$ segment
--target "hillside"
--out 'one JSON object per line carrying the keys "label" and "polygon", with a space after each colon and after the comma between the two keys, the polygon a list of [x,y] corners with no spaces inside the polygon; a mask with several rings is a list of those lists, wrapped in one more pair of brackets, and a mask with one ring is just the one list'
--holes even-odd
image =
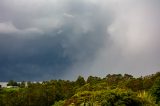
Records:
{"label": "hillside", "polygon": [[111,75],[109,74],[105,77],[104,78],[89,76],[85,82],[84,78],[81,76],[79,76],[76,81],[60,80],[55,80],[45,81],[41,83],[34,83],[28,82],[28,86],[26,87],[22,84],[24,83],[17,85],[20,87],[16,88],[1,88],[0,91],[0,106],[157,106],[160,101],[160,72],[156,72],[158,73],[147,76],[143,77],[135,78],[131,75],[125,74],[123,75],[119,74],[115,74]]}

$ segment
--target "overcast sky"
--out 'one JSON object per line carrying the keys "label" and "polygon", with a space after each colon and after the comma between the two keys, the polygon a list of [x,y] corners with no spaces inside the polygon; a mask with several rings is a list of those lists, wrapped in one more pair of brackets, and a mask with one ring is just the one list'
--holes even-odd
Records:
{"label": "overcast sky", "polygon": [[79,75],[86,77],[90,75],[103,77],[108,74],[119,73],[123,74],[126,73],[131,74],[138,77],[154,73],[160,70],[160,0],[0,0],[0,81],[7,81],[12,79],[17,81],[28,80],[41,80],[60,79],[58,78],[73,80]]}

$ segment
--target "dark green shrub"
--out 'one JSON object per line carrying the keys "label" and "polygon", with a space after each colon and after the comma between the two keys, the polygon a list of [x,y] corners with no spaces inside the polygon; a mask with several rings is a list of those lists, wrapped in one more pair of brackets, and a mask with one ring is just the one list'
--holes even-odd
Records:
{"label": "dark green shrub", "polygon": [[160,77],[158,77],[155,81],[151,89],[152,90],[150,90],[152,95],[155,96],[157,104],[159,101],[160,103]]}
{"label": "dark green shrub", "polygon": [[144,103],[142,99],[141,98],[137,96],[137,94],[129,90],[121,89],[112,89],[114,90],[109,90],[93,91],[87,91],[79,92],[72,97],[71,99],[74,99],[74,104],[80,104],[87,103],[98,104],[96,103],[100,104],[97,106],[143,106],[143,102]]}

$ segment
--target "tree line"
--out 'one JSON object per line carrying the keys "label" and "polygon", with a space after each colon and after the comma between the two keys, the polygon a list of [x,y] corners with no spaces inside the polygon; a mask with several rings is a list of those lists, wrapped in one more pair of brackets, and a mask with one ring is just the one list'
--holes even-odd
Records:
{"label": "tree line", "polygon": [[78,76],[77,80],[73,81],[65,80],[56,80],[44,81],[41,83],[36,83],[28,82],[26,87],[24,82],[18,84],[16,81],[12,81],[14,80],[9,81],[8,85],[13,86],[20,86],[17,88],[1,88],[0,91],[0,106],[159,106],[160,104],[160,72],[157,72],[157,73],[150,75],[142,77],[136,78],[131,75],[127,74],[122,75],[122,74],[112,74],[105,75],[107,76],[103,78],[94,76],[89,76],[86,81],[82,76]]}

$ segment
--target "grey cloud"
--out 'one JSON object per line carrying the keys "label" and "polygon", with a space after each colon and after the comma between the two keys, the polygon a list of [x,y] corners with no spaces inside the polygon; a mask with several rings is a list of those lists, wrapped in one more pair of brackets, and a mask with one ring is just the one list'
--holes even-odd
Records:
{"label": "grey cloud", "polygon": [[0,73],[0,80],[7,80],[11,79],[20,80],[44,80],[61,78],[64,79],[73,79],[80,74],[84,76],[93,75],[103,76],[109,73],[130,73],[137,76],[149,74],[159,69],[159,63],[160,65],[159,56],[160,51],[159,42],[159,29],[160,24],[158,20],[160,15],[159,6],[156,0],[151,1],[147,0],[135,1],[129,1],[125,0],[121,1],[104,0],[100,1],[96,0],[77,0],[79,1],[71,0],[64,1],[54,0],[26,0],[1,0],[0,3]]}

